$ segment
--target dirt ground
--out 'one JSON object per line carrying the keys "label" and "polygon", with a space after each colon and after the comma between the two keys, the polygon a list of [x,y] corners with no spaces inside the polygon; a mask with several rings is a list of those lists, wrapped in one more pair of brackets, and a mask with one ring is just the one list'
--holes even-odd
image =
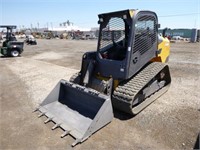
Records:
{"label": "dirt ground", "polygon": [[195,143],[198,134],[200,130],[200,43],[192,43],[180,42],[171,44],[171,54],[169,64],[172,78],[172,82],[169,91],[136,116],[131,118],[122,113],[115,111],[115,117],[111,123],[97,132],[86,141],[72,148],[71,145],[74,140],[71,136],[67,136],[61,139],[60,136],[63,132],[61,129],[51,130],[51,128],[54,124],[52,122],[44,124],[46,117],[37,118],[38,113],[31,113],[47,95],[60,79],[67,79],[80,68],[82,54],[86,51],[96,50],[96,41],[86,41],[58,40],[54,40],[38,40],[38,45],[35,46],[25,45],[25,50],[21,57],[15,58],[0,58],[0,145],[0,149],[28,149],[33,150],[37,149],[42,150],[55,149],[60,150],[65,149],[73,149],[78,150],[87,149],[139,149],[143,150],[150,149],[192,149]]}

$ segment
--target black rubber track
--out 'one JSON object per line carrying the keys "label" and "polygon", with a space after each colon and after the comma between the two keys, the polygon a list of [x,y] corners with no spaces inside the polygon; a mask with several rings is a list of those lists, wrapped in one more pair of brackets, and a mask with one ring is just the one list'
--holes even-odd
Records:
{"label": "black rubber track", "polygon": [[76,73],[70,77],[69,81],[73,83],[80,84],[80,76],[78,71],[77,73]]}
{"label": "black rubber track", "polygon": [[[167,82],[165,86],[169,85],[171,81],[170,75],[169,73],[169,69],[167,65],[159,62],[153,62],[147,66],[142,70],[135,76],[131,79],[128,81],[124,83],[121,83],[114,91],[112,96],[112,100],[113,106],[114,108],[124,112],[128,113],[132,115],[136,115],[134,111],[134,108],[132,108],[132,104],[135,99],[135,96],[152,80],[157,74],[163,70],[165,71],[167,78],[168,81]],[[142,108],[144,109],[146,106],[146,105]],[[159,97],[158,95],[157,98]],[[140,105],[143,103],[139,104]]]}

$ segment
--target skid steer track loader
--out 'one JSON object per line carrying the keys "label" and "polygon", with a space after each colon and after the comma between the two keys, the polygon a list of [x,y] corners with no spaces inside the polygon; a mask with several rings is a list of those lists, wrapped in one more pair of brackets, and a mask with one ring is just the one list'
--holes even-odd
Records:
{"label": "skid steer track loader", "polygon": [[166,92],[171,82],[170,72],[168,66],[163,63],[168,61],[170,49],[169,40],[158,35],[158,28],[159,26],[157,16],[153,11],[126,10],[122,11],[100,14],[98,23],[100,24],[99,35],[97,47],[97,51],[85,53],[82,58],[82,64],[80,72],[71,77],[70,81],[61,80],[47,97],[36,110],[42,113],[38,116],[46,115],[47,119],[45,123],[52,121],[56,124],[52,129],[59,127],[65,131],[61,137],[63,137],[68,134],[72,135],[76,139],[72,146],[82,142],[92,135],[92,134],[112,121],[113,117],[113,108],[133,115],[137,114],[165,92]]}

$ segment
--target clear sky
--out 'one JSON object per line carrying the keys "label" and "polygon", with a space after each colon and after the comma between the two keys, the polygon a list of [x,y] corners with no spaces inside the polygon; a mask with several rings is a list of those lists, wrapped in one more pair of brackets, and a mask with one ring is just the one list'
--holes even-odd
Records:
{"label": "clear sky", "polygon": [[159,17],[159,23],[161,24],[161,28],[167,27],[172,28],[193,28],[195,27],[200,28],[200,0],[143,0],[0,0],[0,24],[11,24],[16,25],[19,27],[31,27],[31,23],[33,27],[44,27],[51,26],[55,27],[59,25],[59,23],[64,22],[68,20],[78,26],[87,28],[94,27],[98,27],[97,23],[98,19],[97,14],[120,10],[129,9],[136,9],[151,10],[156,12]]}

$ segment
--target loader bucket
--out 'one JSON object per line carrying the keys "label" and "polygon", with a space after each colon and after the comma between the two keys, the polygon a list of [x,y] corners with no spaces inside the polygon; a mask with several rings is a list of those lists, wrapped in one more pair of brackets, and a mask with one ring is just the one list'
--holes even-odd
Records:
{"label": "loader bucket", "polygon": [[87,88],[64,80],[61,80],[41,104],[37,110],[42,113],[38,117],[45,115],[48,119],[44,122],[54,121],[55,125],[52,130],[58,127],[62,128],[65,132],[60,136],[63,137],[69,134],[76,139],[72,146],[82,142],[91,136],[95,132],[107,124],[112,121],[113,115],[113,111],[110,97],[102,94],[92,89]]}

